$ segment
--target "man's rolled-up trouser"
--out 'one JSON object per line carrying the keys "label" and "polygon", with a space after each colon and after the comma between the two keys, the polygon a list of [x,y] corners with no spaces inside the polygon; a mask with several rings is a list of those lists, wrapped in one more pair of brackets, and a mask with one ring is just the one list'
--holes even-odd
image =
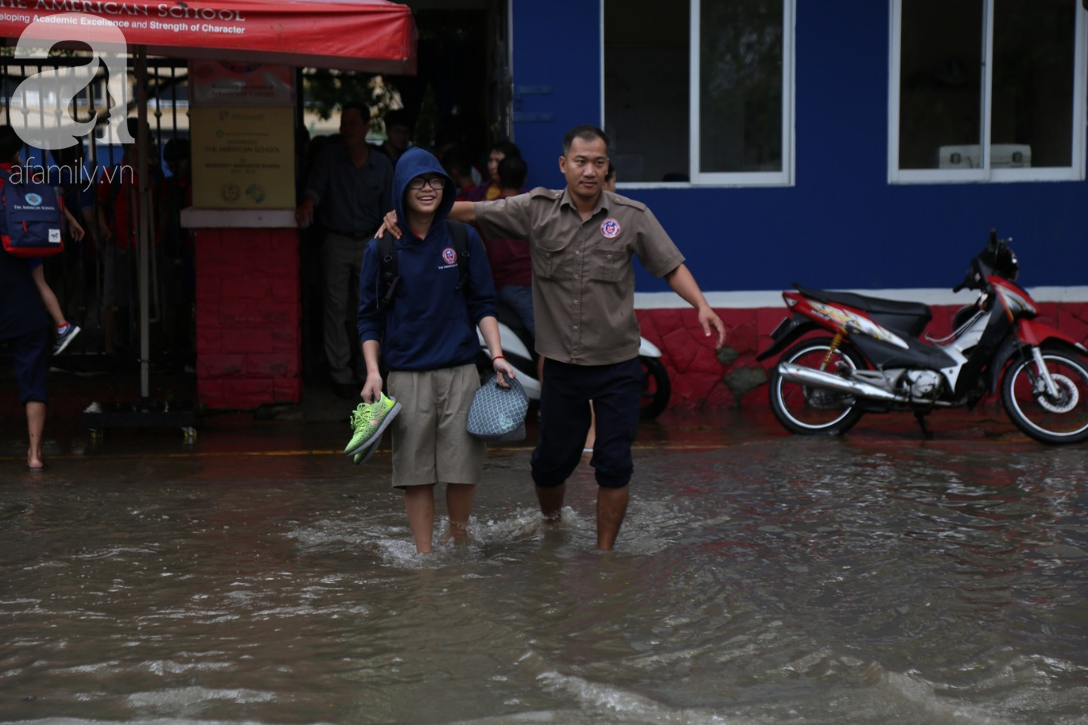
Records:
{"label": "man's rolled-up trouser", "polygon": [[639,421],[643,371],[639,358],[618,363],[596,366],[566,364],[549,359],[545,361],[541,400],[541,425],[539,439],[531,460],[533,481],[540,487],[553,487],[563,484],[579,463],[591,422],[590,400],[596,415],[596,437],[591,462],[597,482],[602,487],[621,488],[629,483],[633,472],[631,449]]}

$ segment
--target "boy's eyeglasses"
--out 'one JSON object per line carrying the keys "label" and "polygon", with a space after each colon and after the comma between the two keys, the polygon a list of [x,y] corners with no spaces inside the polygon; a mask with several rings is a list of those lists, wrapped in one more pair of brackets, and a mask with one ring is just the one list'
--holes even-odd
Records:
{"label": "boy's eyeglasses", "polygon": [[411,180],[407,187],[412,190],[422,190],[424,186],[428,186],[433,190],[443,190],[446,184],[446,179],[443,177],[437,177],[433,178],[416,178]]}

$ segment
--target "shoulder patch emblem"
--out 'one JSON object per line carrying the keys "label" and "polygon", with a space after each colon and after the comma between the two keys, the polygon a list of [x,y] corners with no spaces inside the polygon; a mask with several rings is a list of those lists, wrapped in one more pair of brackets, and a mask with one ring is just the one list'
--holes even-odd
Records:
{"label": "shoulder patch emblem", "polygon": [[616,219],[612,218],[607,218],[601,225],[601,232],[604,237],[611,239],[617,237],[621,230],[620,225]]}
{"label": "shoulder patch emblem", "polygon": [[449,265],[455,264],[457,261],[457,252],[452,248],[448,247],[443,250],[442,255],[444,262]]}

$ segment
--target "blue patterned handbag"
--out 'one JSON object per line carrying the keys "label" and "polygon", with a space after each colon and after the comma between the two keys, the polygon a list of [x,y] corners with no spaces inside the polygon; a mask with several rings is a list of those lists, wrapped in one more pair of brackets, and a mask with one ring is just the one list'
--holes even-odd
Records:
{"label": "blue patterned handbag", "polygon": [[523,440],[526,436],[525,419],[528,408],[528,400],[519,381],[508,378],[509,388],[500,387],[497,382],[497,376],[492,373],[476,392],[468,416],[466,428],[468,433],[487,442],[506,442]]}

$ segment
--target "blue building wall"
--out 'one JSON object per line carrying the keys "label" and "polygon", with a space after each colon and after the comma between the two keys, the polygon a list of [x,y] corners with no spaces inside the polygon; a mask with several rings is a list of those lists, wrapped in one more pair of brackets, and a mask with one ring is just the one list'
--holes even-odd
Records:
{"label": "blue building wall", "polygon": [[[1022,270],[1021,284],[1063,286],[1088,284],[1088,185],[1084,182],[889,185],[887,181],[889,4],[884,0],[844,0],[834,3],[798,2],[796,33],[796,173],[793,187],[755,188],[624,189],[620,192],[647,203],[683,250],[704,291],[779,290],[796,281],[816,287],[864,289],[907,288],[950,288],[960,280],[969,259],[986,241],[990,228],[1014,239]],[[562,134],[577,123],[601,124],[600,3],[585,0],[514,0],[512,9],[515,99],[515,138],[530,165],[530,184],[559,188],[564,183],[557,166]],[[640,272],[639,292],[666,291],[665,283]],[[518,87],[551,88],[551,93],[516,94]]]}

